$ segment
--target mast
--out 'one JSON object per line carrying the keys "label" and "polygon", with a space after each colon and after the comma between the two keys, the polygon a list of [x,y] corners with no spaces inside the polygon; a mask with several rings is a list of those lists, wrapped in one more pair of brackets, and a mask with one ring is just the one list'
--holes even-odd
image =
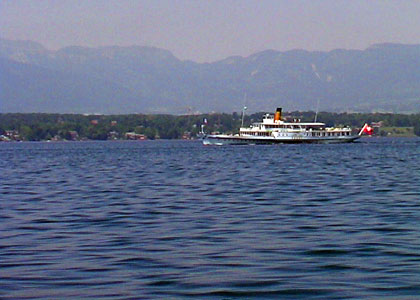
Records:
{"label": "mast", "polygon": [[244,97],[244,105],[242,110],[242,114],[241,127],[243,127],[244,120],[245,110],[247,109],[246,104],[247,95],[245,92]]}
{"label": "mast", "polygon": [[314,123],[318,122],[317,121],[317,117],[319,109],[319,106],[320,100],[318,97],[317,103],[316,112],[314,120]]}
{"label": "mast", "polygon": [[243,127],[244,119],[245,111],[247,108],[245,105],[242,110],[242,114],[241,127]]}

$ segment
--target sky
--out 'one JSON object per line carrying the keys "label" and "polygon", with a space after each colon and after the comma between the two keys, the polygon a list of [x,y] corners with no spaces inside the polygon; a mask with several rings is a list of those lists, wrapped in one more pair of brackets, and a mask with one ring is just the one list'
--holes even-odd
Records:
{"label": "sky", "polygon": [[364,49],[373,44],[386,42],[420,44],[420,0],[288,0],[93,0],[0,0],[0,37],[15,40],[30,40],[38,42],[52,50],[71,45],[94,47],[112,45],[127,46],[131,45],[152,46],[170,50],[176,57],[201,62],[211,62],[235,55],[248,56],[254,53],[268,49],[283,51],[294,49],[299,49],[328,51],[336,48],[353,49]]}

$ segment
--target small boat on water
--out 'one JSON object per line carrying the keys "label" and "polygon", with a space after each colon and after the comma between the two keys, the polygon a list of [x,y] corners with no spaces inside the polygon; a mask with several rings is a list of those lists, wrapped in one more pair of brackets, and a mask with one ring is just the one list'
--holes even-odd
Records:
{"label": "small boat on water", "polygon": [[223,134],[203,134],[203,145],[235,145],[258,144],[293,143],[344,143],[356,141],[368,127],[368,124],[365,124],[359,133],[354,134],[350,127],[327,127],[325,123],[317,122],[300,122],[300,120],[286,121],[282,119],[282,109],[278,107],[274,116],[269,114],[264,115],[262,122],[257,122],[250,125],[250,127],[241,127],[238,134],[233,135]]}

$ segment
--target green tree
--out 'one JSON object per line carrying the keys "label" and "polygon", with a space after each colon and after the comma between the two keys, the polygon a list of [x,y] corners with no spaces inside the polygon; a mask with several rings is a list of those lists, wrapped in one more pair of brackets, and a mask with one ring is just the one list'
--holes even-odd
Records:
{"label": "green tree", "polygon": [[19,131],[21,136],[24,140],[33,141],[34,139],[34,135],[32,130],[29,126],[25,125],[22,125]]}
{"label": "green tree", "polygon": [[146,128],[144,131],[144,133],[148,139],[155,139],[156,134],[156,130],[152,128]]}

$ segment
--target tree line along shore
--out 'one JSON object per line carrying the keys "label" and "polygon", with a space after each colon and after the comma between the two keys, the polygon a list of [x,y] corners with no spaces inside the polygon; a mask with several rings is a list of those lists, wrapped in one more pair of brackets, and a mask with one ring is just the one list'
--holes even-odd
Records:
{"label": "tree line along shore", "polygon": [[[32,113],[6,113],[0,114],[0,141],[44,141],[49,140],[53,141],[76,140],[128,140],[133,139],[137,140],[150,139],[194,139],[201,130],[201,125],[205,124],[205,133],[237,133],[242,121],[242,115],[236,112],[231,114],[223,113],[218,113],[194,115],[151,115],[141,114],[119,115],[92,115],[70,114]],[[319,112],[316,119],[330,127],[346,125],[357,128],[361,127],[366,122],[374,125],[374,134],[380,136],[420,136],[420,114],[366,113],[341,113]],[[299,119],[305,122],[310,122],[314,120],[315,112],[296,112],[284,113],[284,119]],[[264,112],[244,116],[244,126],[261,120]]]}

